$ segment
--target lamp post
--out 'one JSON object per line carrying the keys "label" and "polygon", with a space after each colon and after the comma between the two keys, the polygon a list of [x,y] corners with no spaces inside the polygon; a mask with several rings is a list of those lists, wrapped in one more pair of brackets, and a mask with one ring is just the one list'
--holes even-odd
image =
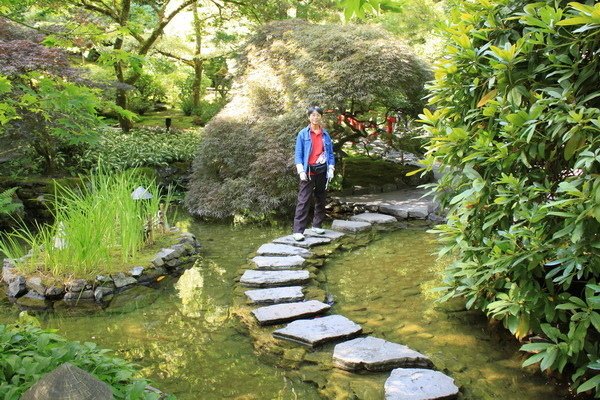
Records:
{"label": "lamp post", "polygon": [[[139,185],[131,194],[133,201],[142,201],[152,199],[153,195],[145,188]],[[145,224],[144,229],[147,235],[147,239],[150,244],[153,243],[153,226],[152,215],[148,215],[148,218]]]}

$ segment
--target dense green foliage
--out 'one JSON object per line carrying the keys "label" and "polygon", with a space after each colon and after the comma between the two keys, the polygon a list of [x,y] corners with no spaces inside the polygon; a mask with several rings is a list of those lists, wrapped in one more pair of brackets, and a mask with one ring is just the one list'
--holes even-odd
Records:
{"label": "dense green foliage", "polygon": [[[50,225],[37,226],[35,231],[24,225],[14,231],[0,235],[0,251],[10,258],[15,259],[17,269],[24,274],[41,273],[46,276],[59,277],[68,277],[74,275],[82,278],[93,277],[100,273],[108,273],[119,272],[129,267],[128,263],[153,237],[147,233],[157,224],[156,218],[162,201],[166,210],[169,200],[160,195],[157,185],[146,178],[136,170],[130,170],[119,174],[111,174],[101,171],[92,174],[83,187],[72,188],[58,184],[53,209],[54,222]],[[152,199],[140,200],[132,200],[132,193],[137,186],[142,186],[152,195]]]}
{"label": "dense green foliage", "polygon": [[115,399],[159,399],[159,394],[146,391],[147,381],[138,377],[137,369],[133,364],[108,354],[109,350],[99,348],[93,343],[88,342],[84,343],[68,341],[51,330],[44,330],[29,323],[15,325],[0,325],[0,398],[7,400],[18,400],[23,393],[44,375],[52,371],[63,363],[68,362],[92,374],[112,387]]}
{"label": "dense green foliage", "polygon": [[189,210],[196,215],[220,218],[240,214],[285,213],[293,207],[296,194],[297,178],[292,167],[295,137],[297,132],[309,123],[304,111],[310,104],[319,104],[326,109],[331,107],[334,118],[326,117],[329,129],[339,150],[342,144],[368,134],[364,129],[352,128],[336,119],[337,113],[352,115],[377,110],[383,116],[389,110],[403,110],[407,113],[413,113],[422,105],[423,85],[429,74],[428,69],[394,38],[381,29],[365,26],[314,25],[300,20],[288,20],[264,25],[248,43],[242,61],[236,89],[232,91],[232,100],[207,126],[196,158],[186,201]]}
{"label": "dense green foliage", "polygon": [[106,128],[102,132],[98,141],[89,145],[83,153],[80,164],[83,169],[95,168],[100,162],[105,169],[122,171],[134,167],[162,167],[178,161],[191,161],[196,153],[200,140],[200,134],[195,130],[171,130],[166,133],[164,128],[150,128],[136,129],[127,134],[115,129]]}
{"label": "dense green foliage", "polygon": [[0,192],[0,214],[11,214],[22,208],[22,204],[13,201],[13,198],[17,189],[18,188],[10,188]]}
{"label": "dense green foliage", "polygon": [[441,163],[447,173],[434,188],[438,198],[448,212],[448,222],[436,228],[445,246],[442,252],[456,255],[456,260],[445,270],[450,297],[465,296],[468,307],[476,307],[502,322],[518,339],[534,335],[542,338],[521,348],[534,353],[524,364],[540,363],[540,369],[570,373],[579,392],[593,389],[600,397],[600,334],[600,192],[600,4],[559,1],[530,2],[510,0],[488,2],[464,2],[453,14],[453,22],[446,31],[448,55],[438,63],[430,101],[433,112],[425,110],[423,119],[431,136],[428,164]]}

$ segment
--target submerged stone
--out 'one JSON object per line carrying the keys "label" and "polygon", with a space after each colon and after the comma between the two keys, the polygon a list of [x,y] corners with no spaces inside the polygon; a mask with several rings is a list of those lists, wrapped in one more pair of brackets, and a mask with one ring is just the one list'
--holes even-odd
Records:
{"label": "submerged stone", "polygon": [[287,235],[273,240],[273,243],[283,244],[287,244],[293,246],[308,248],[313,247],[319,245],[327,244],[331,242],[331,239],[324,237],[310,236],[306,236],[304,240],[300,241],[296,241],[293,237],[293,235]]}
{"label": "submerged stone", "polygon": [[367,222],[352,221],[342,220],[334,220],[332,224],[332,228],[338,230],[346,232],[356,233],[357,232],[369,230],[371,228],[371,224]]}
{"label": "submerged stone", "polygon": [[45,375],[22,395],[21,400],[39,400],[62,399],[85,400],[113,400],[113,395],[112,388],[106,383],[87,372],[69,363],[65,363]]}
{"label": "submerged stone", "polygon": [[289,287],[284,287],[263,289],[249,290],[245,292],[246,295],[253,304],[273,304],[293,302],[303,300],[304,296],[301,286],[291,286]]}
{"label": "submerged stone", "polygon": [[358,214],[351,217],[350,216],[350,220],[354,221],[365,222],[372,224],[384,224],[393,223],[399,221],[394,217],[390,215],[375,213],[361,213],[363,214]]}
{"label": "submerged stone", "polygon": [[261,325],[268,325],[286,322],[300,318],[316,316],[329,310],[330,306],[317,300],[309,300],[311,301],[280,304],[261,307],[252,311],[253,314]]}
{"label": "submerged stone", "polygon": [[358,338],[342,343],[335,346],[333,356],[333,362],[336,367],[350,371],[364,370],[373,371],[385,371],[400,367],[416,367],[431,368],[433,365],[427,357],[420,353],[400,344],[390,342],[382,339],[369,336],[370,337]]}
{"label": "submerged stone", "polygon": [[393,370],[390,376],[386,381],[384,387],[386,400],[425,400],[448,399],[455,398],[458,394],[458,388],[454,383],[453,379],[440,372],[427,369],[405,369],[399,368]]}
{"label": "submerged stone", "polygon": [[306,260],[298,255],[291,256],[255,256],[252,260],[258,269],[265,270],[274,270],[297,267],[302,267]]}
{"label": "submerged stone", "polygon": [[361,326],[341,315],[333,315],[307,320],[297,320],[290,323],[285,327],[272,332],[274,337],[288,340],[313,347],[331,341],[350,338],[359,334],[362,330]]}
{"label": "submerged stone", "polygon": [[303,257],[310,257],[312,253],[306,249],[294,246],[283,244],[268,243],[260,246],[258,250],[257,249],[257,254],[261,256],[288,256],[297,255]]}
{"label": "submerged stone", "polygon": [[21,309],[32,310],[46,310],[52,308],[52,303],[45,298],[45,296],[38,293],[34,291],[29,291],[23,296],[18,298],[15,302]]}
{"label": "submerged stone", "polygon": [[251,270],[246,270],[239,281],[246,286],[255,287],[284,286],[307,283],[310,279],[310,275],[308,271],[302,270],[263,271]]}

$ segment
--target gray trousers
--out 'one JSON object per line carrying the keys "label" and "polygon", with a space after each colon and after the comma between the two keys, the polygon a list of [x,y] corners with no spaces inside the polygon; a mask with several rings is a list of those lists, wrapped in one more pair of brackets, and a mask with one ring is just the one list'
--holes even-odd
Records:
{"label": "gray trousers", "polygon": [[325,218],[326,194],[326,172],[318,174],[310,176],[308,181],[300,181],[297,203],[295,213],[293,228],[293,233],[303,233],[307,226],[312,197],[313,193],[315,200],[312,227],[320,227]]}

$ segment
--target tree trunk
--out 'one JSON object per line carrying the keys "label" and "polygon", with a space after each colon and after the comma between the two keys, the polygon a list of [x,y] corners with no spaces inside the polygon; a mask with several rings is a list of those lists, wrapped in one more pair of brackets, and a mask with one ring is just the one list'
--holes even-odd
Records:
{"label": "tree trunk", "polygon": [[193,106],[193,113],[200,114],[201,85],[203,68],[203,61],[201,57],[202,31],[202,25],[198,13],[198,3],[195,3],[193,7],[194,27],[196,46],[194,57],[194,78],[192,86]]}
{"label": "tree trunk", "polygon": [[[125,78],[123,70],[123,63],[119,61],[114,64],[115,72],[117,79],[120,84],[116,91],[116,96],[115,101],[116,105],[127,111],[127,91],[125,87]],[[119,23],[122,27],[126,26],[129,19],[130,8],[131,4],[130,0],[124,1],[123,0],[121,12],[119,16]],[[118,116],[119,124],[123,132],[129,132],[132,127],[132,121],[120,115]],[[121,50],[124,42],[123,36],[119,36],[115,41],[114,46],[114,50]]]}

